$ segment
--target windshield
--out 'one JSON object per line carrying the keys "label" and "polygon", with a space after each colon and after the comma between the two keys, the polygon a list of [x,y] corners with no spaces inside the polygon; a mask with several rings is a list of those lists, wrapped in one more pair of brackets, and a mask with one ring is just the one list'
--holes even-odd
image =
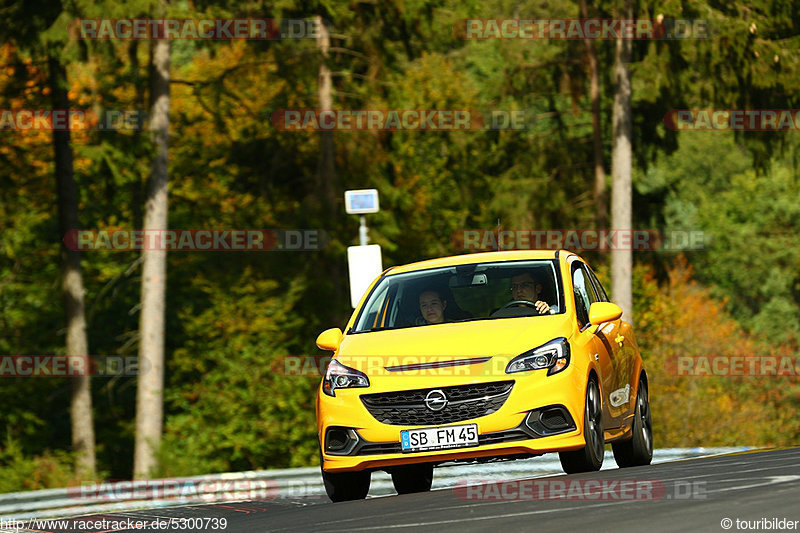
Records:
{"label": "windshield", "polygon": [[426,270],[386,276],[375,286],[361,310],[351,333],[422,326],[448,322],[537,316],[563,313],[563,298],[555,260],[538,260],[472,264]]}

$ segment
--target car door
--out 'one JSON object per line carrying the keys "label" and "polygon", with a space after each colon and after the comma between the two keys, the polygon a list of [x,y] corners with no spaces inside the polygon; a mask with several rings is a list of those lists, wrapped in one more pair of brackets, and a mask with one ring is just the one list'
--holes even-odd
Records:
{"label": "car door", "polygon": [[596,298],[591,282],[582,266],[581,262],[576,260],[571,265],[571,275],[576,315],[580,332],[573,341],[578,349],[584,346],[594,360],[598,370],[603,407],[603,423],[605,428],[617,428],[621,422],[615,417],[613,412],[609,409],[610,403],[609,392],[615,390],[616,380],[616,373],[612,358],[613,356],[611,347],[599,336],[594,333],[599,329],[589,323],[589,307]]}
{"label": "car door", "polygon": [[[596,333],[610,352],[615,375],[613,388],[609,392],[609,410],[613,419],[618,420],[620,425],[625,416],[630,413],[633,403],[632,397],[634,353],[629,349],[632,344],[632,334],[628,323],[619,318],[599,326]],[[607,294],[594,273],[585,263],[582,267],[594,288],[599,301],[609,301]]]}

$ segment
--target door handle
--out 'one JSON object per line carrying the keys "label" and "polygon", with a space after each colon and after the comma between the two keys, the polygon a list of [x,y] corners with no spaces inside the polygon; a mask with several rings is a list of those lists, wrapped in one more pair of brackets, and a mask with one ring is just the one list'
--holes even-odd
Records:
{"label": "door handle", "polygon": [[621,346],[623,345],[625,337],[622,335],[617,335],[615,338],[615,342],[616,342]]}

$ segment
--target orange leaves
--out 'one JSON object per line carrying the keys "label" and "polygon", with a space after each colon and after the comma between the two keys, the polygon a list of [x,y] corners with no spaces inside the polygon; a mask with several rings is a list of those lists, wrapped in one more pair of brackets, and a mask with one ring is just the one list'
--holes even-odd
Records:
{"label": "orange leaves", "polygon": [[[678,374],[675,358],[688,356],[713,361],[714,356],[743,356],[746,360],[760,356],[758,341],[747,333],[725,310],[725,302],[712,297],[711,290],[692,280],[692,267],[680,256],[667,274],[667,281],[660,286],[649,268],[637,273],[636,329],[651,385],[651,397],[657,446],[771,445],[791,442],[797,434],[775,422],[790,410],[791,393],[781,392],[791,380],[786,378],[721,375],[706,377]],[[777,352],[791,352],[790,348],[784,347]]]}
{"label": "orange leaves", "polygon": [[710,289],[702,286],[692,279],[692,269],[683,256],[679,256],[673,268],[669,270],[667,284],[659,288],[651,273],[644,274],[643,283],[648,297],[643,306],[641,323],[637,324],[640,328],[651,329],[658,332],[659,349],[672,353],[685,352],[680,355],[704,355],[742,353],[753,353],[754,344],[736,322],[724,311],[725,302],[717,300],[712,296]]}

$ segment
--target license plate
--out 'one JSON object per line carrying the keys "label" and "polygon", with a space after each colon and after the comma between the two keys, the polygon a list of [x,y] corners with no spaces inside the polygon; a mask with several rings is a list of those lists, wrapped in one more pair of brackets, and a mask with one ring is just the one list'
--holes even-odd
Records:
{"label": "license plate", "polygon": [[477,424],[462,425],[408,430],[401,431],[401,446],[403,452],[425,451],[475,446],[479,445]]}

